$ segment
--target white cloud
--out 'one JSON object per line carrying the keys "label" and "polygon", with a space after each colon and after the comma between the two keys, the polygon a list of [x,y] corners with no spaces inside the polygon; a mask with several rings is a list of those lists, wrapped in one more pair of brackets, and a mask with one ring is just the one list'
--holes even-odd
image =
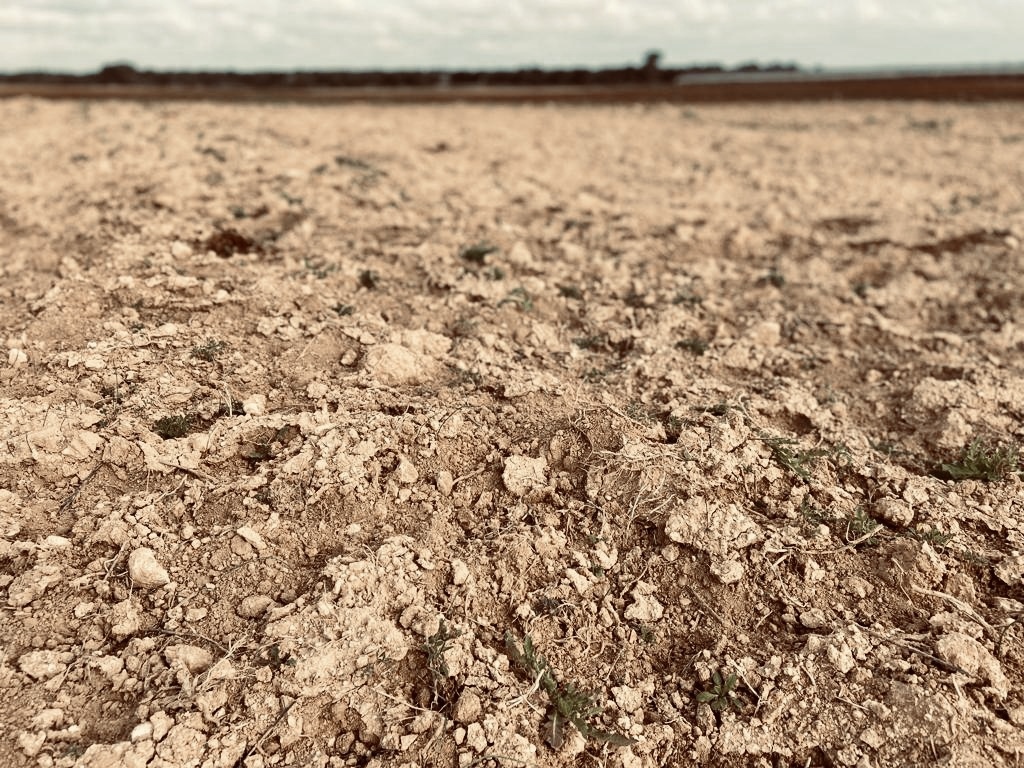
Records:
{"label": "white cloud", "polygon": [[792,60],[830,65],[1007,61],[1021,58],[1018,30],[1024,29],[1024,2],[1013,0],[899,0],[583,0],[225,0],[0,0],[0,70],[39,68],[92,70],[109,61],[129,60],[144,68],[389,68],[608,65],[639,62],[648,48],[662,49],[668,63]]}

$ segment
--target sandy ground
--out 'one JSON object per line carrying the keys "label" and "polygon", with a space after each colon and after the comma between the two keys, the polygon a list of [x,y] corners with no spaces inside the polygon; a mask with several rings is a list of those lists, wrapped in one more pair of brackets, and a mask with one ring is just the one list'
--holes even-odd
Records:
{"label": "sandy ground", "polygon": [[1024,752],[1024,492],[1014,449],[1024,436],[1024,106],[891,104],[683,107],[332,107],[44,102],[18,98],[0,103],[0,592],[0,764],[7,766],[769,766],[1022,765]]}

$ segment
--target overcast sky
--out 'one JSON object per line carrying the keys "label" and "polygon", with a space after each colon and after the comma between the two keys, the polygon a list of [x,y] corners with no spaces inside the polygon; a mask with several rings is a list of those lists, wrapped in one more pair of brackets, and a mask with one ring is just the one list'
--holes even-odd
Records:
{"label": "overcast sky", "polygon": [[49,70],[87,72],[113,62],[129,62],[142,69],[354,69],[489,68],[595,66],[639,63],[646,49],[661,49],[665,65],[786,61],[834,68],[897,65],[956,65],[1024,62],[1024,0],[503,0],[0,0],[0,71]]}

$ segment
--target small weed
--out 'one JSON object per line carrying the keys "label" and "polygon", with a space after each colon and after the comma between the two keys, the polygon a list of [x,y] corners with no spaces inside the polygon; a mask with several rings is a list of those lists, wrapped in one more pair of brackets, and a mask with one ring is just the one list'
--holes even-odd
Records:
{"label": "small weed", "polygon": [[258,655],[255,662],[257,666],[268,666],[277,671],[284,665],[291,666],[296,665],[297,660],[286,652],[282,652],[278,644],[274,643],[267,647],[264,652]]}
{"label": "small weed", "polygon": [[532,310],[534,305],[531,297],[523,287],[517,287],[511,291],[504,299],[499,302],[498,306],[510,303],[516,305],[520,311],[527,312]]}
{"label": "small weed", "polygon": [[972,549],[965,549],[957,554],[959,559],[963,562],[973,566],[985,569],[991,566],[991,561],[987,556]]}
{"label": "small weed", "polygon": [[363,270],[359,273],[358,282],[361,287],[370,290],[374,290],[378,287],[380,280],[379,274],[371,270]]}
{"label": "small weed", "polygon": [[681,305],[691,307],[699,306],[703,301],[703,297],[688,290],[682,290],[678,292],[672,300],[673,305]]}
{"label": "small weed", "polygon": [[653,419],[651,415],[644,406],[643,404],[637,401],[632,401],[625,407],[625,415],[633,421],[642,425],[653,423]]}
{"label": "small weed", "polygon": [[785,276],[776,268],[774,267],[767,272],[761,280],[761,282],[769,284],[777,288],[781,288],[785,286],[786,282]]}
{"label": "small weed", "polygon": [[635,623],[631,625],[632,629],[636,632],[641,641],[645,644],[650,645],[655,643],[656,639],[654,631],[646,625],[639,623]]}
{"label": "small weed", "polygon": [[891,443],[882,441],[869,443],[872,449],[890,459],[895,456],[913,457],[913,453]]}
{"label": "small weed", "polygon": [[153,427],[153,431],[163,439],[179,438],[187,435],[194,422],[192,414],[179,414],[177,415],[164,417],[156,421]]}
{"label": "small weed", "polygon": [[608,338],[606,334],[597,334],[588,336],[574,338],[573,343],[580,348],[586,350],[596,350],[606,346],[608,343]]}
{"label": "small weed", "polygon": [[678,417],[671,414],[663,418],[662,422],[666,437],[666,442],[670,444],[678,443],[684,425],[682,420]]}
{"label": "small weed", "polygon": [[738,681],[737,675],[733,671],[723,677],[721,671],[717,671],[712,674],[711,688],[697,694],[695,699],[700,703],[708,703],[714,712],[720,713],[731,707],[739,708],[740,704],[734,690]]}
{"label": "small weed", "polygon": [[423,648],[427,656],[427,667],[436,682],[447,678],[450,673],[444,655],[452,646],[452,641],[462,635],[461,631],[450,629],[442,617],[437,631],[425,641]]}
{"label": "small weed", "polygon": [[488,280],[497,281],[505,279],[506,273],[500,267],[489,267],[482,272],[483,276]]}
{"label": "small weed", "polygon": [[940,464],[933,474],[938,477],[955,481],[968,480],[980,480],[988,482],[1001,480],[1008,475],[1019,471],[1019,451],[1015,445],[986,445],[976,438],[962,451],[961,456],[956,462]]}
{"label": "small weed", "polygon": [[825,449],[798,450],[799,442],[795,439],[778,436],[774,437],[762,435],[762,440],[769,446],[776,461],[795,475],[807,482],[811,476],[809,467],[818,459],[829,455],[829,451]]}
{"label": "small weed", "polygon": [[949,533],[945,533],[938,529],[930,527],[920,530],[912,530],[907,532],[910,537],[929,544],[938,550],[942,550],[953,540],[954,535]]}
{"label": "small weed", "polygon": [[606,731],[593,726],[589,721],[602,712],[589,695],[572,683],[559,682],[547,661],[537,653],[530,635],[524,636],[521,651],[511,634],[506,634],[505,645],[509,658],[524,672],[531,682],[537,681],[549,699],[551,706],[545,726],[545,739],[553,749],[557,749],[563,744],[565,723],[570,723],[586,738],[606,742],[613,745],[622,746],[634,743],[632,739],[613,731]]}
{"label": "small weed", "polygon": [[827,512],[813,503],[810,499],[806,497],[802,500],[799,512],[805,523],[806,527],[811,528],[815,528],[823,524],[828,525],[831,519]]}
{"label": "small weed", "polygon": [[463,248],[459,254],[460,258],[469,262],[480,265],[484,264],[487,256],[498,251],[498,247],[492,245],[488,243],[479,243]]}
{"label": "small weed", "polygon": [[337,155],[334,159],[336,164],[343,167],[347,167],[362,171],[374,172],[378,171],[375,167],[360,159],[349,156],[341,155]]}
{"label": "small weed", "polygon": [[843,527],[842,538],[847,544],[858,541],[860,546],[869,546],[877,543],[876,534],[884,527],[873,520],[863,507],[858,507],[846,518],[840,523]]}
{"label": "small weed", "polygon": [[209,339],[201,345],[194,345],[191,351],[191,357],[208,362],[214,362],[217,356],[226,346],[224,342],[217,340]]}
{"label": "small weed", "polygon": [[856,546],[870,546],[878,543],[877,534],[881,532],[883,527],[867,514],[863,508],[859,507],[846,517],[836,518],[807,498],[801,502],[800,513],[806,528],[816,528],[821,525],[827,526],[832,533],[847,544],[857,542]]}
{"label": "small weed", "polygon": [[699,356],[704,354],[708,348],[708,343],[697,337],[693,337],[676,342],[675,348],[688,351],[693,354]]}
{"label": "small weed", "polygon": [[583,294],[580,288],[575,285],[559,285],[558,290],[561,297],[579,300],[583,300]]}
{"label": "small weed", "polygon": [[331,264],[321,258],[313,258],[306,256],[303,260],[305,270],[318,279],[324,279],[339,268],[337,264]]}
{"label": "small weed", "polygon": [[693,410],[703,413],[707,413],[720,418],[725,416],[734,406],[724,401],[708,406],[693,406]]}
{"label": "small weed", "polygon": [[632,290],[621,299],[628,306],[635,309],[646,309],[649,305],[645,295]]}

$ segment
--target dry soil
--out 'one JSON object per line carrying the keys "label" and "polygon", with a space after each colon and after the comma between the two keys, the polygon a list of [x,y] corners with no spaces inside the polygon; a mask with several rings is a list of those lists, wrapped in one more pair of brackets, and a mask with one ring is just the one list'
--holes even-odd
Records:
{"label": "dry soil", "polygon": [[0,475],[0,764],[7,766],[768,766],[1021,765],[1024,760],[1024,495],[1014,451],[1024,433],[1024,106],[854,103],[793,106],[260,106],[18,100],[0,102]]}

